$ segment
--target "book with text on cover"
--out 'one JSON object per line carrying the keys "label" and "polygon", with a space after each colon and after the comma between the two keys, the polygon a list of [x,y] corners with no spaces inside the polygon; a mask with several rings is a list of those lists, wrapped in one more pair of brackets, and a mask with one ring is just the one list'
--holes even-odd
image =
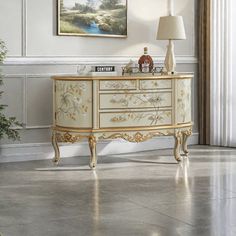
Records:
{"label": "book with text on cover", "polygon": [[115,66],[103,65],[105,66],[93,66],[92,68],[91,75],[94,76],[117,76],[117,73],[115,69]]}

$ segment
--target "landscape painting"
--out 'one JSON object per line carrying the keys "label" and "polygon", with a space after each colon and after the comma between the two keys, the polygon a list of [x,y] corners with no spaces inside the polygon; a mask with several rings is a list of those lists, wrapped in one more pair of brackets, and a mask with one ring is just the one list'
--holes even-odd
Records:
{"label": "landscape painting", "polygon": [[114,37],[127,37],[127,0],[58,0],[58,35],[68,35],[91,36]]}

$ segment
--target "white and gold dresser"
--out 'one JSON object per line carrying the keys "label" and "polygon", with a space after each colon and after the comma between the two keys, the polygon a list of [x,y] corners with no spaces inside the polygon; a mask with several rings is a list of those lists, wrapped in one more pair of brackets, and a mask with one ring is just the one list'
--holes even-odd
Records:
{"label": "white and gold dresser", "polygon": [[54,88],[54,121],[52,129],[52,142],[55,152],[54,162],[58,164],[60,157],[58,142],[65,142],[74,143],[87,138],[91,152],[90,163],[90,168],[95,168],[97,163],[96,148],[97,141],[107,139],[116,139],[121,138],[131,142],[142,142],[157,136],[173,136],[175,139],[174,156],[177,161],[180,161],[180,150],[181,146],[185,155],[188,155],[187,144],[187,138],[192,134],[191,107],[191,81],[194,75],[188,74],[181,74],[177,75],[144,76],[138,76],[94,77],[66,76],[53,76]]}

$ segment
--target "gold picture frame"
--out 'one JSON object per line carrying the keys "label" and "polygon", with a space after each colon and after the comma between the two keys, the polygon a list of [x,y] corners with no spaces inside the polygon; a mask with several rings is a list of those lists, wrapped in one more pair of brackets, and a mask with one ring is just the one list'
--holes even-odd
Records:
{"label": "gold picture frame", "polygon": [[127,38],[127,0],[57,0],[57,35],[78,36],[108,37]]}

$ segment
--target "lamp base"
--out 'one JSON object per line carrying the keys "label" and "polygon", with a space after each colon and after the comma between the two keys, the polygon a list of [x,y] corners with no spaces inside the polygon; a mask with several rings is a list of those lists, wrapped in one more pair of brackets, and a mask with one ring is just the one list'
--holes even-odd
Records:
{"label": "lamp base", "polygon": [[174,45],[172,41],[173,40],[169,40],[169,43],[167,47],[167,51],[164,64],[166,69],[167,73],[171,75],[171,74],[175,74],[175,70],[176,64],[174,53]]}

